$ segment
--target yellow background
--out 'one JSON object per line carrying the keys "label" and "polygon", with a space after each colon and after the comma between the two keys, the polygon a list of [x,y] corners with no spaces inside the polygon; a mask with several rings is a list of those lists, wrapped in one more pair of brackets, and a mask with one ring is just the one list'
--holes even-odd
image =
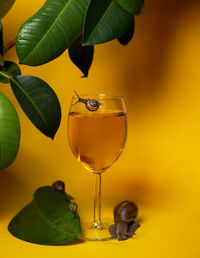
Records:
{"label": "yellow background", "polygon": [[[123,47],[116,41],[95,47],[95,57],[88,79],[80,79],[81,73],[70,61],[66,51],[62,56],[50,63],[40,67],[21,66],[23,74],[39,76],[49,83],[58,95],[62,108],[62,122],[54,141],[42,135],[30,122],[17,103],[8,85],[0,84],[1,91],[7,95],[17,109],[21,124],[21,141],[19,153],[14,163],[7,169],[0,174],[0,257],[4,258],[67,257],[134,257],[141,258],[145,257],[164,258],[200,258],[199,234],[200,230],[200,160],[199,156],[200,136],[200,16],[200,0],[153,0],[147,1],[142,15],[136,18],[136,31],[134,39],[127,47]],[[67,140],[67,114],[74,87],[80,93],[105,93],[123,95],[126,103],[128,115],[128,139],[124,152],[118,161],[107,171],[103,175],[103,198],[104,216],[112,217],[112,207],[119,201],[129,198],[138,204],[141,227],[134,238],[123,242],[114,241],[102,242],[88,242],[71,246],[40,246],[21,241],[10,235],[7,230],[7,226],[12,217],[26,204],[32,199],[33,193],[37,187],[50,184],[55,180],[61,179],[66,182],[68,192],[76,198],[82,220],[92,219],[92,200],[94,175],[86,171],[76,160],[71,152]],[[31,1],[17,0],[11,11],[3,20],[5,40],[7,43],[14,38],[21,24],[40,8],[44,0]],[[14,48],[6,55],[7,59],[18,61]]]}

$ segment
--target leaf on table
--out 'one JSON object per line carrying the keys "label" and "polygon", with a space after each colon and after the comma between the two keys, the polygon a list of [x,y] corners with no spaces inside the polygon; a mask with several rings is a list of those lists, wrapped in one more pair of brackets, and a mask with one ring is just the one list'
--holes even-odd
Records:
{"label": "leaf on table", "polygon": [[1,19],[5,16],[12,6],[14,4],[15,0],[0,0],[0,19]]}
{"label": "leaf on table", "polygon": [[26,206],[13,218],[8,227],[9,232],[16,237],[22,240],[38,244],[49,245],[64,244],[81,236],[81,230],[80,219],[78,215],[74,219],[74,213],[70,210],[69,206],[71,202],[68,199],[67,202],[64,196],[56,192],[54,192],[50,186],[46,186],[38,189],[34,194],[33,201]]}
{"label": "leaf on table", "polygon": [[91,66],[93,60],[94,52],[94,46],[82,46],[82,35],[68,50],[69,56],[72,62],[82,71],[84,76],[82,77],[86,77],[88,76],[88,72]]}
{"label": "leaf on table", "polygon": [[49,137],[53,139],[59,127],[61,118],[61,109],[59,101],[55,93],[51,87],[45,82],[39,78],[32,76],[27,76],[17,75],[19,76],[14,76],[10,78],[10,82],[11,86],[16,98],[21,106],[23,110],[35,126],[44,134]]}
{"label": "leaf on table", "polygon": [[132,21],[132,15],[123,9],[117,4],[116,0],[92,0],[89,5],[88,10],[86,16],[84,27],[84,45],[91,45],[103,43],[117,38],[125,32],[129,28]]}
{"label": "leaf on table", "polygon": [[134,16],[133,19],[132,23],[126,32],[119,37],[118,36],[118,41],[123,45],[127,45],[131,40],[133,37],[135,29]]}
{"label": "leaf on table", "polygon": [[14,160],[17,154],[19,146],[20,136],[20,125],[17,113],[15,109],[7,97],[0,92],[0,170],[1,170],[9,166]]}
{"label": "leaf on table", "polygon": [[144,6],[144,0],[117,0],[118,4],[124,9],[130,13],[134,15],[139,15],[141,12]]}
{"label": "leaf on table", "polygon": [[87,7],[89,3],[89,0],[62,0],[58,1],[52,0],[47,0],[40,10],[33,16],[22,25],[17,35],[16,48],[20,63],[33,66],[41,65],[50,61],[54,59],[63,53],[82,32],[85,14]]}
{"label": "leaf on table", "polygon": [[2,69],[0,69],[0,82],[3,83],[9,83],[10,81],[10,79],[8,79],[12,76],[20,75],[21,73],[21,71],[18,65],[15,63],[11,61],[6,61],[5,60],[4,65]]}

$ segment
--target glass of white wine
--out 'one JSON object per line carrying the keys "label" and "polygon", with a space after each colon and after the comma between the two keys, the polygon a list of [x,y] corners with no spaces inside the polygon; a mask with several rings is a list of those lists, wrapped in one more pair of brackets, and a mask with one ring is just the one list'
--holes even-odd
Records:
{"label": "glass of white wine", "polygon": [[95,193],[94,202],[94,212],[93,221],[89,227],[83,229],[84,234],[83,238],[87,240],[106,240],[110,238],[108,227],[103,224],[101,218],[101,174],[106,170],[118,159],[124,148],[127,135],[127,117],[123,97],[101,94],[95,96],[83,95],[79,96],[75,94],[72,98],[68,120],[68,138],[71,149],[76,158],[81,162],[86,169],[96,175]]}

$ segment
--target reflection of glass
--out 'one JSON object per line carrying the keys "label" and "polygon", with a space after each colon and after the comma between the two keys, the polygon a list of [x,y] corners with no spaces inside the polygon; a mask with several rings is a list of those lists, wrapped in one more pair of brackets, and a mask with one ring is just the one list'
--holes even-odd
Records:
{"label": "reflection of glass", "polygon": [[73,96],[68,121],[68,135],[69,141],[72,151],[77,159],[82,163],[87,170],[96,174],[95,196],[94,203],[94,214],[93,223],[90,228],[86,231],[82,229],[86,232],[84,238],[92,240],[100,240],[107,239],[109,235],[107,228],[102,224],[101,217],[101,173],[111,166],[118,158],[123,150],[125,144],[127,132],[127,120],[124,102],[122,97],[114,96],[109,96],[102,94],[95,96],[80,96],[81,98],[88,99],[94,99],[101,103],[97,111],[90,111],[87,109],[85,104],[80,102],[76,103],[77,97]]}

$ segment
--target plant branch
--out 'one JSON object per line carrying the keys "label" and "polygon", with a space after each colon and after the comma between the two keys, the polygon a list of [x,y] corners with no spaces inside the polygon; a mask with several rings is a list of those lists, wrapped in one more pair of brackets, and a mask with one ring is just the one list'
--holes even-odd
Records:
{"label": "plant branch", "polygon": [[8,50],[12,48],[14,45],[15,47],[16,42],[16,38],[7,44],[7,48]]}

